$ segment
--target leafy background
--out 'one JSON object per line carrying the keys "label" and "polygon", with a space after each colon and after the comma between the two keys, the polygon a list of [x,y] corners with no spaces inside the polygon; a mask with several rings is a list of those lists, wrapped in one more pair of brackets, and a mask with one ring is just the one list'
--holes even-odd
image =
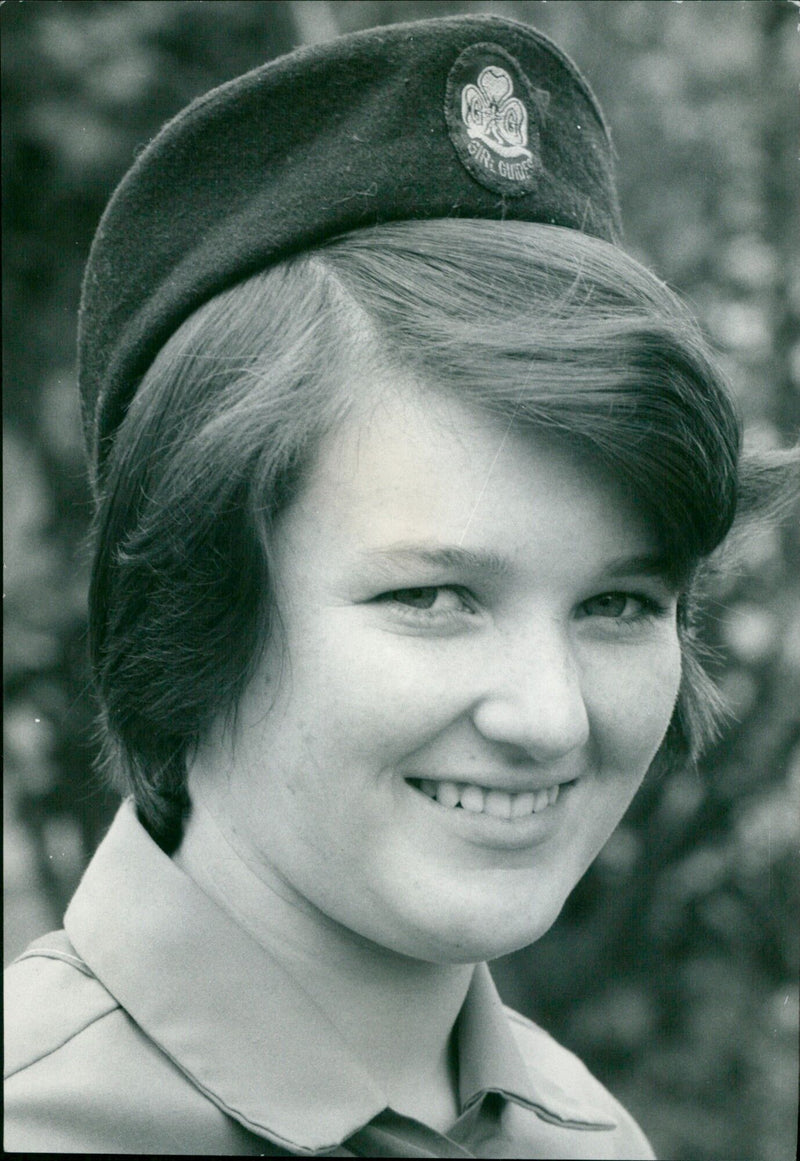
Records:
{"label": "leafy background", "polygon": [[[725,359],[751,440],[778,447],[795,436],[800,416],[800,263],[796,252],[798,7],[784,1],[447,3],[130,0],[8,3],[0,8],[3,35],[5,414],[6,961],[34,935],[54,926],[114,808],[113,797],[92,777],[92,717],[85,652],[86,530],[90,512],[74,380],[74,334],[81,273],[96,223],[113,186],[160,124],[195,96],[297,44],[372,25],[449,12],[492,10],[533,23],[567,49],[589,76],[616,132],[628,247],[689,297]],[[579,1053],[641,1120],[661,1157],[704,1161],[783,1161],[795,1156],[798,987],[797,824],[800,788],[800,536],[791,524],[746,537],[731,572],[716,582],[705,626],[715,674],[731,705],[730,725],[696,772],[646,786],[626,820],[576,891],[556,927],[536,945],[495,965],[504,996]]]}

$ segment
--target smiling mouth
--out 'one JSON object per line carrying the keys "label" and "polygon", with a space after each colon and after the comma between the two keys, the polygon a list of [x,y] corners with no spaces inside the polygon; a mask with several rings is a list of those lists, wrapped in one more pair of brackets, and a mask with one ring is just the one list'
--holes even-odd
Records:
{"label": "smiling mouth", "polygon": [[[541,812],[556,804],[563,784],[557,784],[545,789],[515,793],[482,787],[476,784],[408,778],[408,784],[446,809],[460,809],[473,814],[486,814],[492,817],[513,821]],[[573,782],[563,783],[564,788],[572,786]]]}

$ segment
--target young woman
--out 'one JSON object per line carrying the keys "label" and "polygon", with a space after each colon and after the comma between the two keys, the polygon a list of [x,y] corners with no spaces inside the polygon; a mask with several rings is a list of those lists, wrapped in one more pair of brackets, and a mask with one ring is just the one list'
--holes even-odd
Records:
{"label": "young woman", "polygon": [[484,963],[543,935],[650,772],[691,759],[713,723],[715,702],[696,657],[691,624],[697,576],[764,475],[742,462],[733,406],[691,318],[668,289],[621,250],[608,135],[593,96],[572,64],[531,28],[483,15],[379,29],[291,55],[208,95],[170,124],[137,161],[102,220],[86,276],[81,331],[81,381],[98,508],[91,606],[92,649],[108,767],[128,797],[69,908],[64,931],[37,942],[10,969],[7,1147],[29,1151],[361,1156],[640,1158],[653,1155],[638,1125],[572,1055],[500,1003]]}

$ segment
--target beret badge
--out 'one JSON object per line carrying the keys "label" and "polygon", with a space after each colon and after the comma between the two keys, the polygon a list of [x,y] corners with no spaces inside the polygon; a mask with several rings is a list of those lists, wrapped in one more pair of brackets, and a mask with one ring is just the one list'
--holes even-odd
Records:
{"label": "beret badge", "polygon": [[[346,232],[390,221],[460,217],[535,222],[578,230],[618,244],[621,228],[611,143],[600,108],[575,65],[533,27],[493,14],[474,14],[380,26],[305,48],[271,61],[201,97],[167,124],[141,153],[111,199],[96,234],[83,282],[79,334],[79,379],[93,484],[99,496],[116,433],[142,378],[166,341],[200,305],[250,274]],[[286,115],[298,92],[303,102]]]}
{"label": "beret badge", "polygon": [[518,196],[533,191],[542,168],[536,115],[548,96],[543,93],[535,93],[518,62],[502,46],[482,42],[471,46],[460,54],[450,71],[446,90],[445,113],[449,134],[459,159],[472,177],[487,188],[504,195]]}

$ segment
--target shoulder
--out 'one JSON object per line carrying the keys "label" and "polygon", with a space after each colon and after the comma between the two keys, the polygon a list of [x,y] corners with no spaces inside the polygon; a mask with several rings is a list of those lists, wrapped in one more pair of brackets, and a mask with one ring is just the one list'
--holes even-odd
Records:
{"label": "shoulder", "polygon": [[506,1007],[505,1011],[518,1048],[526,1064],[548,1075],[566,1092],[578,1099],[611,1113],[616,1113],[619,1107],[609,1092],[591,1073],[578,1057],[560,1044],[541,1027],[512,1009]]}
{"label": "shoulder", "polygon": [[253,1136],[219,1110],[132,1020],[71,947],[64,931],[37,940],[4,973],[5,1035],[5,1148],[12,1151],[57,1153],[261,1153],[269,1143]]}
{"label": "shoulder", "polygon": [[507,1006],[505,1011],[518,1048],[525,1063],[535,1077],[545,1076],[576,1109],[584,1109],[590,1114],[595,1111],[616,1125],[611,1134],[613,1141],[613,1152],[608,1155],[632,1161],[648,1161],[655,1155],[644,1133],[632,1116],[592,1073],[576,1055],[561,1045],[545,1030]]}
{"label": "shoulder", "polygon": [[8,1079],[56,1051],[93,1024],[113,1012],[119,1006],[75,953],[63,932],[55,932],[34,942],[4,973],[5,1044],[4,1077]]}

